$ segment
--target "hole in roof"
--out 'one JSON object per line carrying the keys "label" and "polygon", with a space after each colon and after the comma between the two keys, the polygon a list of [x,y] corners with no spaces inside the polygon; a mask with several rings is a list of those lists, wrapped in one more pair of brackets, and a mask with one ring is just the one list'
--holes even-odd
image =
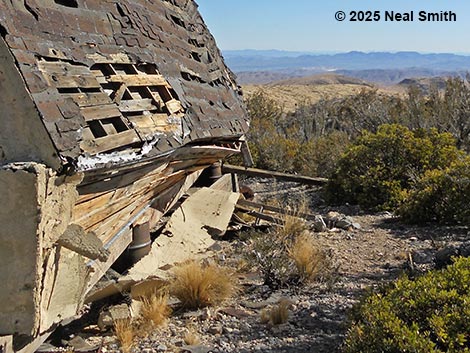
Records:
{"label": "hole in roof", "polygon": [[97,138],[107,136],[107,134],[103,127],[99,121],[89,121],[88,124],[91,131],[94,137]]}
{"label": "hole in roof", "polygon": [[0,34],[4,39],[8,33],[7,32],[6,28],[4,26],[0,25]]}
{"label": "hole in roof", "polygon": [[63,6],[73,8],[78,8],[78,4],[77,0],[54,0],[55,3],[61,6]]}

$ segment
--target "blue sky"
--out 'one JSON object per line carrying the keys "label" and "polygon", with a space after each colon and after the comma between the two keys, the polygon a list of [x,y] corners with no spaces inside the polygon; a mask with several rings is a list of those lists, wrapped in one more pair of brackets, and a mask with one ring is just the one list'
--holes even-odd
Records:
{"label": "blue sky", "polygon": [[[354,50],[365,51],[406,51],[470,53],[470,1],[464,0],[310,0],[196,0],[204,20],[215,37],[220,48],[224,50],[243,49],[276,49],[298,51],[342,52]],[[403,12],[415,10],[415,18],[419,11],[435,12],[444,11],[454,11],[457,15],[457,22],[426,23],[417,21],[409,23],[402,22],[356,23],[346,21],[338,23],[333,16],[339,9],[348,13],[353,10],[373,10]]]}

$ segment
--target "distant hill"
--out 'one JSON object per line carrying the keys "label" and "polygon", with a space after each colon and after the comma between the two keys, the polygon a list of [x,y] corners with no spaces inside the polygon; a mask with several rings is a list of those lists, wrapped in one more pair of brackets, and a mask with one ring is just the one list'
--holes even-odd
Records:
{"label": "distant hill", "polygon": [[329,74],[321,74],[303,77],[291,78],[272,83],[275,85],[304,85],[308,86],[312,85],[316,86],[317,85],[348,84],[353,85],[373,86],[371,84],[363,80],[354,77],[350,77],[333,73]]}
{"label": "distant hill", "polygon": [[337,73],[360,79],[385,85],[392,85],[397,84],[406,79],[419,78],[445,77],[458,76],[465,77],[466,71],[460,71],[436,70],[415,68],[411,68],[407,69],[389,69],[385,70],[381,69],[361,70],[338,70]]}
{"label": "distant hill", "polygon": [[399,86],[406,88],[413,86],[417,87],[425,93],[429,93],[432,86],[438,88],[436,89],[442,90],[446,88],[446,83],[447,77],[433,77],[431,78],[408,78],[401,81],[398,85]]}
{"label": "distant hill", "polygon": [[334,74],[323,74],[297,78],[293,78],[265,84],[247,85],[242,85],[243,91],[245,96],[249,96],[257,91],[261,90],[269,97],[274,100],[288,112],[294,112],[299,105],[306,103],[312,104],[317,102],[322,99],[329,99],[348,96],[356,94],[365,89],[376,89],[373,85],[362,80],[341,75],[338,75]]}

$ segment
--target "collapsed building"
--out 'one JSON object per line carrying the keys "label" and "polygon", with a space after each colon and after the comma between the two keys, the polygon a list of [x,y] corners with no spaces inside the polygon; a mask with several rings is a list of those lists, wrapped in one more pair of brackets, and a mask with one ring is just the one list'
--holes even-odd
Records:
{"label": "collapsed building", "polygon": [[143,225],[152,228],[208,166],[242,150],[249,123],[233,75],[227,67],[193,0],[0,0],[0,192],[2,203],[0,211],[0,282],[0,335],[12,336],[17,350],[45,334],[60,321],[77,313],[86,294],[130,244],[136,228]]}

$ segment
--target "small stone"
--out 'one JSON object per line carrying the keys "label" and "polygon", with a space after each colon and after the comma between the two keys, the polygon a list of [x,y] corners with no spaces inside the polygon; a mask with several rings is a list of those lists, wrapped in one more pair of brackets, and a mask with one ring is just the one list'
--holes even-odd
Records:
{"label": "small stone", "polygon": [[316,215],[312,224],[312,229],[317,232],[325,232],[327,229],[326,223],[321,215]]}
{"label": "small stone", "polygon": [[441,268],[446,266],[452,263],[451,257],[456,256],[460,253],[459,252],[457,248],[453,246],[449,246],[447,247],[442,249],[435,254],[435,263],[437,268]]}
{"label": "small stone", "polygon": [[223,333],[228,334],[229,334],[233,332],[233,329],[229,327],[224,327],[223,329]]}
{"label": "small stone", "polygon": [[223,332],[223,328],[222,325],[212,325],[208,330],[209,333],[215,335],[221,334]]}
{"label": "small stone", "polygon": [[162,352],[166,351],[168,349],[166,345],[161,344],[156,347],[157,351]]}
{"label": "small stone", "polygon": [[335,227],[346,230],[348,230],[353,227],[353,220],[349,217],[342,216],[341,218],[337,219],[335,223]]}
{"label": "small stone", "polygon": [[354,222],[353,221],[352,226],[355,230],[361,230],[362,228],[360,224],[356,222]]}

